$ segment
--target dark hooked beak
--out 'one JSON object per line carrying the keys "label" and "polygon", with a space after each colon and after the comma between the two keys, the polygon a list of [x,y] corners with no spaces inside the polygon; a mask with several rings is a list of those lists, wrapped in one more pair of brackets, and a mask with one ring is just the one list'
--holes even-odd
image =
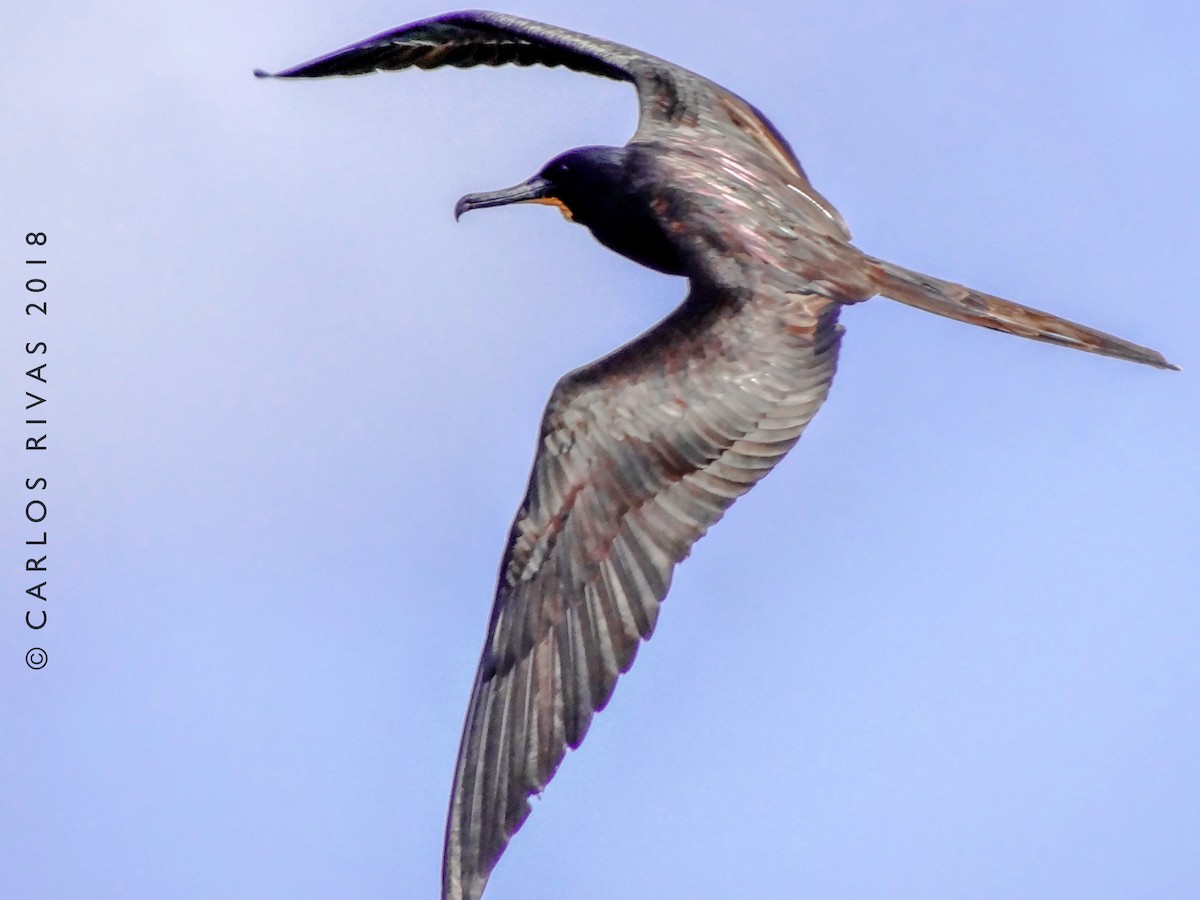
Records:
{"label": "dark hooked beak", "polygon": [[456,204],[454,212],[457,221],[464,212],[478,209],[525,202],[535,202],[558,206],[566,210],[561,201],[552,195],[553,184],[538,174],[526,181],[515,186],[495,191],[470,194],[463,196]]}

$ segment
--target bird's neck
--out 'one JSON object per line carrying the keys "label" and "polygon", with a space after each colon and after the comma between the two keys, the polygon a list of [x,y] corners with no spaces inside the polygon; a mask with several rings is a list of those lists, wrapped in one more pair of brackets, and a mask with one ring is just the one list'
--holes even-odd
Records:
{"label": "bird's neck", "polygon": [[653,208],[655,179],[641,169],[645,165],[635,148],[625,147],[613,154],[609,164],[597,168],[593,176],[594,182],[582,197],[573,198],[570,207],[575,221],[586,226],[601,244],[618,254],[657,271],[674,275],[684,275],[684,268],[676,248],[668,238],[664,229],[665,224]]}

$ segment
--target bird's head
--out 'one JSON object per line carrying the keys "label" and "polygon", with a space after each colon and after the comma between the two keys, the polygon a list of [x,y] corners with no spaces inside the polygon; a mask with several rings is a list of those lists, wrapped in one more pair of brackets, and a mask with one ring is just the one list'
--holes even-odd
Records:
{"label": "bird's head", "polygon": [[570,150],[552,159],[533,177],[515,186],[497,191],[468,194],[459,200],[455,208],[456,219],[469,210],[529,202],[556,206],[568,220],[587,226],[603,245],[639,263],[668,274],[682,274],[683,268],[674,245],[666,238],[661,221],[651,205],[654,181],[645,163],[632,147],[589,146]]}
{"label": "bird's head", "polygon": [[557,207],[568,220],[587,225],[620,195],[627,180],[626,164],[624,148],[594,146],[569,150],[552,159],[533,177],[515,186],[495,191],[469,194],[461,198],[455,206],[456,219],[469,210],[520,203],[538,203]]}

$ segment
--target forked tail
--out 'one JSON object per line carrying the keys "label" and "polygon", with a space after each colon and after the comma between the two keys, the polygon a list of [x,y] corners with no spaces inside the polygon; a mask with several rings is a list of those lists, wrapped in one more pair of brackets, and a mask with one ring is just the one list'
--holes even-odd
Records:
{"label": "forked tail", "polygon": [[1179,369],[1154,350],[1032,308],[914,271],[867,255],[865,261],[868,273],[878,293],[891,299],[957,320],[1024,337],[1171,370]]}

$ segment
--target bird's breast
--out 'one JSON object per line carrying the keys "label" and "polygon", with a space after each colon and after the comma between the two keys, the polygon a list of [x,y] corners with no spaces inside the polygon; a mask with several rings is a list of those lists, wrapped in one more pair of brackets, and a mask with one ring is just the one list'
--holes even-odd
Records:
{"label": "bird's breast", "polygon": [[666,236],[669,222],[659,218],[655,213],[653,204],[643,207],[639,204],[630,203],[619,208],[611,214],[592,221],[584,221],[598,241],[607,248],[633,261],[662,273],[672,275],[685,275],[685,268],[675,244]]}

